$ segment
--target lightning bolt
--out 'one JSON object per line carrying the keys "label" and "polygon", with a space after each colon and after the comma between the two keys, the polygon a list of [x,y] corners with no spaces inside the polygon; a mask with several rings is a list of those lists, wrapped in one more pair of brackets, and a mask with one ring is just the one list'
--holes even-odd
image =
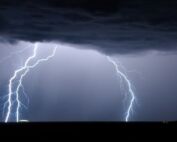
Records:
{"label": "lightning bolt", "polygon": [[[39,47],[37,42],[36,44],[35,42],[33,50],[33,54],[29,57],[28,58],[25,62],[24,66],[16,70],[15,71],[12,77],[10,78],[8,88],[8,99],[6,104],[8,105],[7,112],[5,118],[5,122],[8,122],[10,118],[12,111],[13,105],[13,101],[12,97],[13,97],[15,93],[15,99],[17,103],[16,112],[15,111],[16,122],[22,121],[20,119],[20,109],[23,104],[20,100],[20,88],[22,88],[24,92],[23,81],[24,78],[30,70],[31,69],[35,68],[37,65],[43,62],[47,61],[53,57],[54,57],[55,54],[57,49],[57,46],[54,47],[53,50],[52,54],[45,58],[38,59],[34,64],[30,65],[30,62],[37,57],[37,52]],[[20,79],[18,80],[18,84],[13,93],[13,85],[15,81],[18,77],[19,73],[20,75]]]}
{"label": "lightning bolt", "polygon": [[[5,118],[5,122],[9,122],[11,120],[11,116],[13,112],[14,107],[13,106],[16,101],[17,105],[15,109],[15,118],[16,122],[28,122],[28,120],[24,120],[20,119],[20,109],[22,106],[26,106],[20,101],[20,89],[22,89],[23,93],[23,94],[27,95],[26,94],[24,90],[23,81],[25,77],[30,71],[32,69],[36,67],[41,63],[47,61],[53,57],[54,57],[57,49],[57,46],[54,47],[52,53],[48,56],[44,58],[38,59],[35,63],[31,64],[30,64],[37,56],[39,47],[37,42],[36,44],[35,42],[33,50],[33,54],[26,59],[24,66],[20,67],[19,69],[15,70],[13,76],[9,79],[8,90],[8,96],[7,94],[8,99],[6,103],[5,102],[5,106],[7,105],[7,110]],[[127,109],[126,112],[125,121],[128,122],[130,118],[130,114],[133,109],[133,107],[135,100],[135,94],[133,90],[131,82],[128,78],[126,74],[120,71],[119,66],[113,59],[108,56],[107,55],[107,60],[115,67],[116,73],[120,76],[121,80],[123,79],[127,85],[128,89],[128,92],[131,98]],[[16,53],[18,54],[19,53],[23,52],[25,49],[18,52]],[[17,86],[14,86],[15,82],[19,82],[17,84]],[[15,100],[12,98],[15,97]],[[15,52],[12,55],[14,54],[16,54]],[[5,110],[6,107],[4,107]],[[11,56],[10,54],[10,56],[8,58]]]}
{"label": "lightning bolt", "polygon": [[127,85],[129,94],[131,98],[126,112],[125,121],[128,122],[130,118],[130,114],[133,109],[133,105],[135,100],[135,94],[132,88],[132,86],[131,82],[128,78],[125,73],[121,72],[118,65],[113,59],[108,56],[107,55],[107,59],[112,65],[113,63],[113,65],[115,68],[117,74],[122,78],[123,78]]}

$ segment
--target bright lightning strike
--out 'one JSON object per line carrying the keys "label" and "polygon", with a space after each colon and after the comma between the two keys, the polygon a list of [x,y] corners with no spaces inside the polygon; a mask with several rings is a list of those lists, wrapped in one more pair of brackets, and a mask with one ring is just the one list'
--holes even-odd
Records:
{"label": "bright lightning strike", "polygon": [[[28,58],[25,63],[24,66],[16,70],[11,78],[10,77],[8,88],[8,97],[7,104],[8,106],[6,115],[5,120],[5,122],[8,122],[11,116],[12,111],[13,107],[13,100],[12,98],[15,93],[15,99],[17,103],[16,112],[15,111],[16,122],[20,122],[20,108],[22,104],[19,97],[20,93],[19,94],[20,88],[24,89],[24,88],[22,84],[24,78],[30,70],[31,69],[35,68],[37,65],[43,62],[47,61],[53,57],[54,57],[55,54],[57,49],[57,46],[54,47],[53,50],[52,54],[45,58],[39,59],[34,63],[35,64],[30,65],[30,62],[37,57],[37,53],[38,49],[39,48],[38,43],[35,43],[33,51],[33,54],[29,57]],[[20,75],[20,79],[18,80],[18,84],[13,93],[14,82],[17,80],[19,73]]]}
{"label": "bright lightning strike", "polygon": [[133,105],[135,100],[135,94],[132,88],[132,86],[131,82],[126,75],[125,73],[124,75],[124,73],[120,71],[118,64],[111,58],[108,56],[107,57],[108,61],[113,64],[113,65],[115,68],[116,72],[120,77],[124,79],[124,80],[127,84],[129,95],[130,93],[131,99],[129,105],[126,112],[125,121],[128,122],[130,118],[130,114],[133,109]]}

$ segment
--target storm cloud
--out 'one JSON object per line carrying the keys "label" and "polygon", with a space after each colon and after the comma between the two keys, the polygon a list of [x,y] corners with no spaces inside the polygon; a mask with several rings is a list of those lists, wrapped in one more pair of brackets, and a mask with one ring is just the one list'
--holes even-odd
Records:
{"label": "storm cloud", "polygon": [[177,0],[119,0],[45,0],[17,0],[13,1],[9,0],[0,0],[0,31],[1,41],[7,40],[12,42],[18,40],[29,41],[33,42],[38,41],[57,41],[82,45],[90,45],[82,48],[93,48],[101,51],[101,52],[113,54],[116,53],[126,53],[139,52],[149,50],[158,50],[173,51],[177,49]]}

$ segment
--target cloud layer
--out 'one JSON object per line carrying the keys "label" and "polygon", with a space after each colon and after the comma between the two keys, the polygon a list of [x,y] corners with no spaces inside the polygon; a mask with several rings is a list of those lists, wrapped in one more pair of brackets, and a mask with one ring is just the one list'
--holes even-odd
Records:
{"label": "cloud layer", "polygon": [[173,0],[169,1],[165,0],[154,0],[156,1],[148,0],[108,0],[110,1],[102,0],[74,0],[32,0],[28,1],[17,0],[13,1],[3,0],[0,3],[0,35],[1,37],[10,41],[16,40],[35,41],[60,41],[68,43],[84,44],[88,44],[106,53],[124,53],[137,52],[147,50],[177,50],[177,1]]}

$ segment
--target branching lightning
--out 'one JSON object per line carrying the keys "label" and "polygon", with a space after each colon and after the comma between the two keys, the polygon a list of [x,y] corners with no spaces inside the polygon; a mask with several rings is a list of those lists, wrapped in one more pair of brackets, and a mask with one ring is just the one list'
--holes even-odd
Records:
{"label": "branching lightning", "polygon": [[126,112],[125,121],[128,122],[130,118],[130,114],[133,109],[133,105],[135,100],[135,94],[133,90],[133,88],[131,82],[128,78],[126,74],[120,71],[118,64],[111,58],[108,56],[107,55],[107,60],[111,63],[112,63],[115,68],[117,74],[122,78],[123,78],[127,85],[129,94],[131,98]]}
{"label": "branching lightning", "polygon": [[[5,122],[7,122],[9,121],[12,114],[13,104],[14,100],[11,98],[15,96],[15,101],[17,102],[16,113],[15,111],[16,122],[22,121],[20,119],[20,109],[23,104],[20,100],[20,88],[21,90],[22,88],[24,93],[23,81],[24,77],[27,75],[30,70],[31,69],[35,68],[37,65],[43,62],[47,61],[53,57],[54,57],[55,54],[57,49],[57,46],[54,47],[53,50],[52,54],[45,58],[38,59],[34,64],[30,65],[30,62],[37,57],[38,47],[39,49],[38,43],[35,43],[33,50],[33,54],[29,57],[28,58],[25,63],[22,67],[16,70],[15,71],[12,77],[10,78],[8,88],[8,99],[6,103],[5,103],[8,107],[7,106],[7,110],[5,118]],[[14,87],[14,84],[16,80],[18,81],[17,87]],[[13,91],[13,88],[15,88],[15,91]],[[18,79],[19,76],[19,80],[16,79]]]}
{"label": "branching lightning", "polygon": [[[22,107],[26,107],[27,108],[20,98],[21,93],[20,90],[24,94],[26,98],[28,98],[24,88],[23,83],[24,79],[30,71],[30,70],[35,68],[41,63],[47,61],[55,56],[57,48],[57,46],[53,47],[52,49],[52,53],[46,57],[38,59],[38,55],[39,47],[38,43],[35,43],[33,48],[33,52],[32,55],[27,58],[23,66],[18,69],[15,70],[12,76],[9,80],[8,89],[7,100],[4,104],[4,108],[5,120],[3,121],[8,122],[12,121],[21,122],[28,122],[28,120],[25,120],[21,118],[21,109]],[[121,72],[120,68],[123,68],[124,71],[125,69],[123,66],[118,64],[115,60],[108,56],[107,55],[107,60],[113,65],[116,71],[116,74],[119,75],[119,76],[121,80],[121,86],[124,81],[126,84],[127,92],[127,96],[128,94],[130,98],[127,109],[126,110],[125,120],[127,123],[130,119],[131,115],[131,113],[133,110],[134,103],[136,98],[135,99],[135,94],[133,90],[133,86],[127,75],[122,70]],[[10,58],[12,55],[20,53],[26,50],[28,48],[24,48],[24,49],[15,53],[15,52],[10,55],[6,58],[2,59],[4,60]]]}

